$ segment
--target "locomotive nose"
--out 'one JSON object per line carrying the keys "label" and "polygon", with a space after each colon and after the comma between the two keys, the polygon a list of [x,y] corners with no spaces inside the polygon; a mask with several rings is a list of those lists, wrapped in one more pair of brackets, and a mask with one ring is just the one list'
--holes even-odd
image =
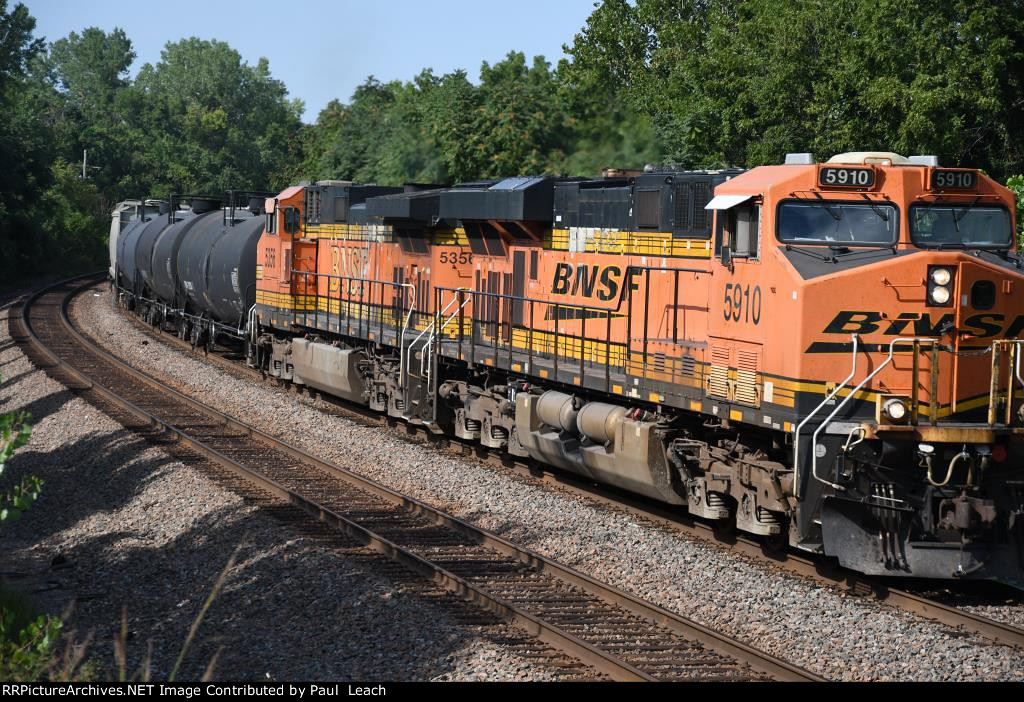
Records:
{"label": "locomotive nose", "polygon": [[[1018,338],[1024,330],[1024,320],[1018,316],[1022,308],[1024,290],[1021,274],[1010,270],[1000,270],[971,261],[964,261],[955,267],[935,267],[931,272],[934,277],[941,270],[955,270],[956,280],[950,283],[949,290],[957,290],[957,299],[949,301],[956,307],[956,325],[961,338],[992,340],[996,338]],[[938,287],[930,278],[929,287],[929,301],[933,290],[938,291]],[[939,297],[943,297],[943,292],[937,292]]]}

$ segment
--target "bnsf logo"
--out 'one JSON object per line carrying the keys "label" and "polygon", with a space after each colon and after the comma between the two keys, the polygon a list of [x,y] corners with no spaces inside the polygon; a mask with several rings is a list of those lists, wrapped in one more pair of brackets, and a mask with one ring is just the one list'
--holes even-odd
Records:
{"label": "bnsf logo", "polygon": [[[576,265],[562,262],[557,264],[553,278],[551,293],[555,295],[566,295],[590,297],[595,297],[602,301],[610,301],[616,299],[621,289],[623,273],[619,266],[610,266],[603,268],[597,265]],[[635,283],[633,289],[639,288]]]}
{"label": "bnsf logo", "polygon": [[[955,314],[946,314],[933,322],[931,315],[927,313],[903,313],[894,318],[888,318],[877,312],[851,311],[842,311],[824,328],[823,333],[848,335],[855,333],[861,335],[879,333],[889,336],[899,336],[911,334],[921,337],[937,337],[955,328]],[[1001,334],[1007,338],[1018,338],[1024,330],[1024,315],[1019,315],[1008,325],[1004,314],[977,314],[963,320],[961,330],[977,338],[994,337]]]}

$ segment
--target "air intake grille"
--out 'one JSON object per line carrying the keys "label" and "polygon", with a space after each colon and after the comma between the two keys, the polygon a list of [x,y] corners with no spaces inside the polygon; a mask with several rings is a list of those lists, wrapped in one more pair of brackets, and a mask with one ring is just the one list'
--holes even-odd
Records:
{"label": "air intake grille", "polygon": [[758,352],[738,349],[737,354],[737,369],[734,400],[739,403],[756,407],[760,405],[759,365],[759,356]]}
{"label": "air intake grille", "polygon": [[710,187],[708,182],[696,182],[693,186],[693,209],[694,213],[693,218],[693,229],[697,231],[703,231],[709,229],[710,225],[709,216],[709,211],[704,209],[710,200]]}
{"label": "air intake grille", "polygon": [[691,184],[684,182],[677,184],[675,190],[674,215],[674,229],[689,229],[690,225],[690,208],[691,204],[690,200]]}
{"label": "air intake grille", "polygon": [[729,400],[729,386],[728,377],[729,373],[730,349],[725,346],[711,346],[711,367],[708,379],[707,394],[712,397]]}

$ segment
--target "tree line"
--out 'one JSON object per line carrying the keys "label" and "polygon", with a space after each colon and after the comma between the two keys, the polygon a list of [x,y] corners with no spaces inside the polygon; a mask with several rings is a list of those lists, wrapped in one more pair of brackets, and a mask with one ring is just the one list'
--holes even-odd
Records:
{"label": "tree line", "polygon": [[125,31],[88,28],[49,43],[35,36],[35,22],[25,6],[0,0],[0,203],[0,273],[6,282],[20,275],[93,266],[102,261],[111,205],[124,198],[189,193],[217,193],[229,188],[272,191],[300,180],[337,179],[386,184],[455,182],[528,173],[594,175],[607,166],[640,167],[649,161],[694,168],[777,164],[788,151],[810,151],[820,158],[851,149],[937,154],[944,165],[980,167],[1004,182],[1024,169],[1024,0],[937,0],[931,3],[889,0],[602,0],[566,48],[567,58],[555,64],[516,52],[472,75],[462,70],[438,76],[428,67],[410,80],[382,82],[370,76],[347,100],[334,99],[310,125],[302,123],[303,106],[272,73],[265,58],[251,65],[226,43],[189,38],[166,44],[158,61],[129,74],[136,53]]}

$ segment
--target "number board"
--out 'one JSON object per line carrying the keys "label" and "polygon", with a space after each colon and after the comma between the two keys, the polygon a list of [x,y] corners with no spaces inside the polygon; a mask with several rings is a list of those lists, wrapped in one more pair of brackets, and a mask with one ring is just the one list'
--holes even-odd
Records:
{"label": "number board", "polygon": [[975,171],[955,170],[948,170],[932,169],[930,179],[930,188],[933,190],[975,190],[978,185],[978,176]]}
{"label": "number board", "polygon": [[874,186],[875,180],[875,171],[871,168],[824,167],[819,170],[819,187],[828,188],[846,187],[857,188],[870,188]]}

